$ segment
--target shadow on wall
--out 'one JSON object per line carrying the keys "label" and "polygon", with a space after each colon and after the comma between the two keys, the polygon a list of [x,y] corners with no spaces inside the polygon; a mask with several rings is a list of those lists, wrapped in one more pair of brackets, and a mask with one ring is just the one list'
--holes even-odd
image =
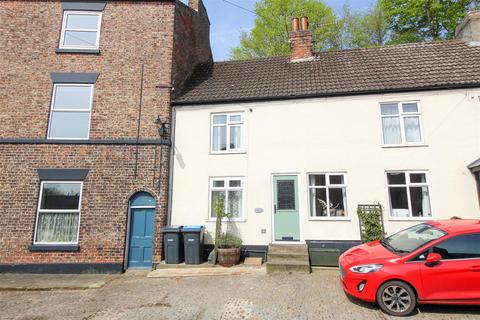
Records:
{"label": "shadow on wall", "polygon": [[185,169],[186,166],[181,153],[177,147],[175,147],[175,157],[181,169]]}
{"label": "shadow on wall", "polygon": [[[242,239],[241,234],[235,222],[236,221],[229,220],[227,221],[222,222],[222,233],[227,233]],[[215,228],[214,228],[210,231],[206,231],[204,235],[204,243],[207,244],[214,244],[214,238]]]}
{"label": "shadow on wall", "polygon": [[226,233],[230,234],[239,238],[242,239],[241,233],[240,232],[235,222],[233,221],[228,221],[226,224]]}

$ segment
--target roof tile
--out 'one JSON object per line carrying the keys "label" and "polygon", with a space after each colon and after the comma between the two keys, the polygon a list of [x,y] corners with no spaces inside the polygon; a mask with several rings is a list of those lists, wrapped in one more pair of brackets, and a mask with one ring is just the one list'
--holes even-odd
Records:
{"label": "roof tile", "polygon": [[299,62],[290,62],[288,57],[276,57],[235,61],[219,62],[209,65],[199,65],[183,89],[174,99],[174,104],[193,104],[303,97],[308,96],[324,96],[444,88],[480,86],[480,47],[472,47],[461,41],[453,41],[428,42],[369,48],[315,53],[314,60]]}

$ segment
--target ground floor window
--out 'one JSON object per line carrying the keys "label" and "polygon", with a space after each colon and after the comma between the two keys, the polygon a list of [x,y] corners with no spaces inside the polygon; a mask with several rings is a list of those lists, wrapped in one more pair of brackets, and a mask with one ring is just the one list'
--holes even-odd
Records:
{"label": "ground floor window", "polygon": [[39,244],[74,244],[78,243],[78,237],[81,201],[81,197],[83,182],[65,182],[45,181],[41,183],[37,217],[34,243]]}
{"label": "ground floor window", "polygon": [[210,219],[216,219],[215,204],[219,201],[223,201],[225,212],[231,215],[233,219],[243,219],[243,178],[220,178],[210,178]]}
{"label": "ground floor window", "polygon": [[390,215],[395,218],[406,217],[431,217],[431,211],[429,189],[426,172],[387,172],[387,183],[390,207]]}
{"label": "ground floor window", "polygon": [[322,174],[308,174],[309,187],[310,217],[343,217],[347,216],[346,203],[346,186],[345,175],[341,173],[326,173]]}

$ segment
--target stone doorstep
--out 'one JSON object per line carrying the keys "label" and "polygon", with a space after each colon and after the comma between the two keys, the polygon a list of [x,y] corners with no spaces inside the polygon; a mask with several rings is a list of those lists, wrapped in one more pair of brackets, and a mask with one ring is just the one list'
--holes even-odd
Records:
{"label": "stone doorstep", "polygon": [[261,266],[263,263],[263,259],[260,257],[246,257],[244,263],[244,265],[253,266]]}
{"label": "stone doorstep", "polygon": [[294,245],[274,244],[269,244],[268,261],[266,267],[267,273],[291,273],[293,272],[310,273],[311,271],[308,250],[307,245],[303,244]]}
{"label": "stone doorstep", "polygon": [[219,267],[218,265],[214,265],[208,262],[205,262],[197,265],[195,264],[187,264],[183,262],[184,263],[176,264],[166,264],[165,261],[161,261],[163,262],[158,263],[155,268],[156,270],[161,269],[189,269],[208,268],[212,268]]}
{"label": "stone doorstep", "polygon": [[267,267],[267,273],[286,272],[293,272],[310,273],[311,271],[310,265],[308,261],[307,262],[301,261],[283,261],[279,262],[275,261],[269,261],[267,264],[266,269]]}
{"label": "stone doorstep", "polygon": [[149,278],[164,278],[187,277],[215,276],[241,275],[246,274],[265,274],[265,267],[255,267],[251,266],[247,267],[242,265],[229,268],[219,266],[211,267],[185,268],[172,268],[158,269],[150,272],[147,276]]}

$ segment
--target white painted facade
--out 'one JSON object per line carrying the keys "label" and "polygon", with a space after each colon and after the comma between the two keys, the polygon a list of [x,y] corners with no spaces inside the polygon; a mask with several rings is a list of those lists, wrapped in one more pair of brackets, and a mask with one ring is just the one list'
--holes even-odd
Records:
{"label": "white painted facade", "polygon": [[[433,219],[447,219],[453,216],[480,219],[480,210],[476,182],[467,166],[480,157],[480,88],[416,92],[242,103],[184,106],[175,106],[175,128],[171,225],[205,225],[213,235],[215,223],[209,217],[209,182],[211,177],[242,177],[244,185],[243,194],[243,218],[234,223],[246,245],[265,245],[272,242],[273,201],[272,178],[274,174],[298,174],[298,194],[301,240],[360,240],[357,204],[383,204],[385,229],[389,234],[429,218],[391,218],[386,181],[386,170],[426,170]],[[382,127],[379,103],[417,101],[421,108],[423,143],[412,146],[384,146],[382,140]],[[336,218],[310,218],[307,179],[308,173],[319,173],[336,172],[346,173],[347,216]],[[237,153],[217,154],[211,153],[211,125],[212,113],[241,112],[244,116],[244,151]]]}

